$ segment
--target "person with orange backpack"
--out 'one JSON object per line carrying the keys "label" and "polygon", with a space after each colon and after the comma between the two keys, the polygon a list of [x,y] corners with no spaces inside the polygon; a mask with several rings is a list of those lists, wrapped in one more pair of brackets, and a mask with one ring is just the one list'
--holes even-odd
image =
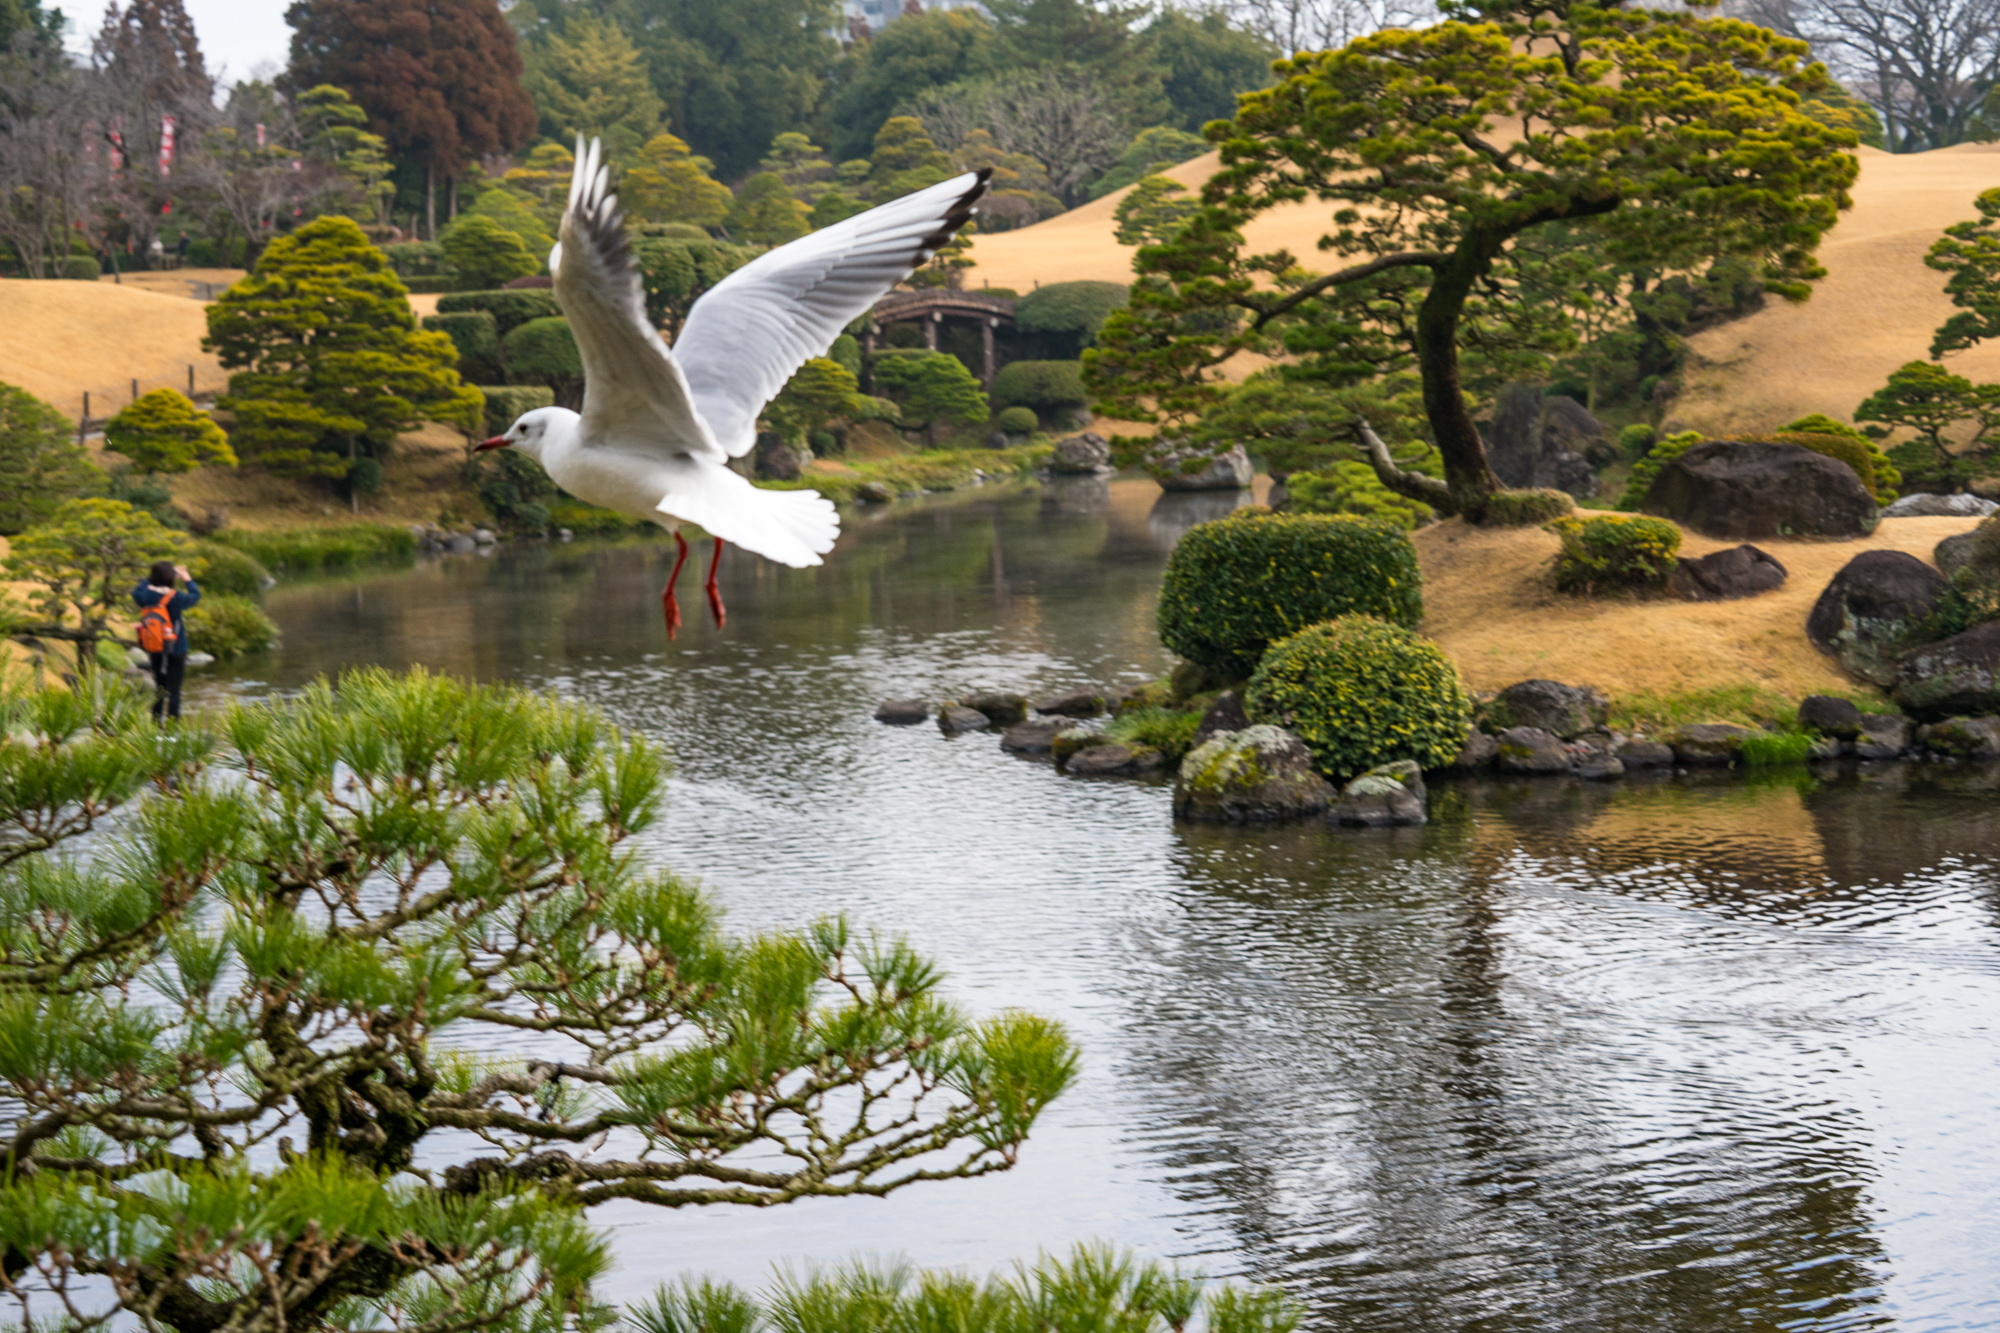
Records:
{"label": "person with orange backpack", "polygon": [[[132,597],[140,609],[137,637],[140,649],[147,653],[156,688],[152,716],[180,717],[182,688],[189,649],[183,612],[200,601],[201,592],[186,567],[161,560],[153,565],[147,580],[133,590]],[[176,583],[185,585],[176,591]]]}

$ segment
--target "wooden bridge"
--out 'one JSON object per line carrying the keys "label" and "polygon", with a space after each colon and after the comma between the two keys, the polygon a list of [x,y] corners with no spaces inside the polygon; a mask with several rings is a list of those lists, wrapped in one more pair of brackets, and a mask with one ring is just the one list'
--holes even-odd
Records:
{"label": "wooden bridge", "polygon": [[878,301],[871,312],[873,323],[862,339],[864,352],[874,354],[876,333],[888,325],[921,322],[927,348],[937,350],[938,328],[948,320],[976,323],[981,330],[983,361],[981,379],[986,392],[992,393],[995,373],[995,334],[998,329],[1015,327],[1015,303],[1014,299],[949,288],[936,288],[911,291],[894,291]]}

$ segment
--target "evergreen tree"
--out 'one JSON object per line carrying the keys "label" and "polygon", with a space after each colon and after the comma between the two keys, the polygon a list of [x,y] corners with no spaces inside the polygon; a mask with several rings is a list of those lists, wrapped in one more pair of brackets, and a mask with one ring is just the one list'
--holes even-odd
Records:
{"label": "evergreen tree", "polygon": [[0,535],[11,535],[48,518],[64,501],[101,490],[106,478],[90,461],[88,452],[76,442],[76,430],[58,410],[16,386],[0,384]]}
{"label": "evergreen tree", "polygon": [[[378,226],[386,226],[395,193],[385,139],[367,130],[368,115],[342,88],[323,84],[301,92],[293,102],[307,156],[327,165],[344,185],[340,193],[362,206],[355,211],[372,217]],[[335,205],[345,201],[337,195]]]}
{"label": "evergreen tree", "polygon": [[[1011,1168],[1043,1108],[1075,1079],[1077,1051],[1059,1024],[1018,1012],[974,1022],[940,993],[940,970],[906,943],[832,919],[744,938],[724,935],[714,902],[637,851],[666,798],[666,757],[585,706],[535,692],[360,670],[286,698],[155,731],[137,691],[0,692],[0,1005],[0,1254],[47,1280],[14,1288],[30,1328],[72,1317],[197,1333],[328,1333],[357,1329],[513,1333],[604,1330],[618,1317],[591,1290],[611,1256],[588,1211],[605,1204],[774,1206],[799,1197],[882,1196],[920,1180],[970,1178]],[[1145,1293],[1107,1293],[1146,1315],[1175,1289],[1159,1280]],[[1210,1320],[1216,1331],[1274,1333],[1290,1325]]]}
{"label": "evergreen tree", "polygon": [[722,224],[732,239],[740,243],[779,245],[804,235],[809,229],[809,210],[797,201],[776,172],[761,172],[749,178],[738,192]]}
{"label": "evergreen tree", "polygon": [[285,477],[349,477],[363,458],[373,462],[386,454],[396,435],[423,420],[449,421],[469,433],[480,428],[484,399],[456,375],[456,351],[446,334],[419,330],[405,289],[382,254],[350,219],[328,216],[270,243],[253,271],[208,308],[204,349],[218,354],[224,367],[236,371],[219,405],[234,416],[236,442],[250,459]]}
{"label": "evergreen tree", "polygon": [[1857,407],[1853,420],[1872,423],[1867,433],[1884,440],[1898,430],[1910,431],[1910,438],[1888,450],[1888,456],[1912,483],[1951,492],[1965,490],[1970,480],[2000,470],[2000,384],[1978,384],[1930,362],[1913,361],[1892,372],[1886,384]]}
{"label": "evergreen tree", "polygon": [[996,73],[997,41],[993,25],[974,9],[950,9],[902,17],[865,42],[855,44],[837,70],[837,88],[827,103],[826,114],[835,156],[843,160],[866,156],[878,130],[889,117],[925,91]]}
{"label": "evergreen tree", "polygon": [[640,269],[648,314],[670,344],[677,336],[694,303],[709,290],[759,254],[757,247],[689,237],[647,237],[638,240],[633,247]]}
{"label": "evergreen tree", "polygon": [[550,32],[528,48],[523,85],[533,98],[544,134],[568,142],[580,133],[588,137],[602,136],[615,157],[623,159],[652,137],[658,128],[663,104],[652,88],[641,56],[619,25],[582,9],[570,19],[563,34]]}
{"label": "evergreen tree", "polygon": [[872,367],[874,385],[898,405],[899,425],[906,430],[923,430],[928,441],[935,444],[940,426],[976,425],[989,419],[989,404],[979,382],[957,357],[934,351],[898,351],[877,356]]}
{"label": "evergreen tree", "polygon": [[1272,64],[1284,54],[1256,34],[1230,25],[1226,14],[1217,8],[1195,14],[1167,6],[1143,31],[1143,42],[1152,60],[1164,70],[1163,92],[1172,109],[1172,125],[1197,135],[1208,121],[1233,118],[1238,95],[1268,87],[1273,81]]}
{"label": "evergreen tree", "polygon": [[[1227,392],[1215,369],[1250,347],[1307,356],[1336,385],[1415,370],[1420,377],[1431,435],[1445,465],[1442,481],[1401,470],[1378,439],[1369,448],[1383,484],[1444,513],[1479,517],[1496,487],[1467,399],[1460,345],[1540,363],[1563,340],[1564,300],[1538,285],[1549,268],[1525,237],[1553,223],[1591,226],[1607,262],[1685,271],[1724,256],[1756,263],[1767,291],[1802,300],[1822,271],[1811,257],[1855,179],[1854,136],[1801,114],[1797,103],[1829,83],[1802,44],[1735,20],[1558,3],[1494,13],[1488,23],[1447,22],[1416,31],[1391,30],[1283,63],[1279,85],[1243,98],[1236,121],[1216,130],[1224,167],[1203,189],[1204,207],[1161,244],[1140,249],[1130,307],[1112,316],[1086,360],[1086,377],[1107,414],[1185,425]],[[1331,273],[1311,274],[1291,254],[1246,254],[1243,228],[1271,206],[1310,199],[1331,205],[1322,252],[1350,261]],[[1536,133],[1503,143],[1497,131],[1526,119]]]}
{"label": "evergreen tree", "polygon": [[621,200],[634,217],[653,223],[682,223],[708,229],[721,225],[735,200],[728,187],[710,177],[713,163],[691,154],[685,141],[664,132],[653,137],[640,150],[637,163],[626,172],[620,183]]}
{"label": "evergreen tree", "polygon": [[954,164],[928,135],[922,121],[912,116],[896,116],[884,123],[876,134],[870,158],[869,186],[871,203],[878,204],[913,193],[947,179],[954,173]]}
{"label": "evergreen tree", "polygon": [[461,217],[445,228],[440,239],[445,259],[452,271],[456,290],[483,291],[500,287],[515,278],[535,273],[541,266],[541,260],[525,245],[520,237],[491,218],[475,212]]}
{"label": "evergreen tree", "polygon": [[[180,558],[190,539],[160,524],[152,514],[117,499],[89,498],[66,501],[46,520],[14,537],[2,568],[11,580],[29,584],[28,602],[42,623],[16,627],[16,632],[73,643],[76,676],[90,675],[98,664],[97,644],[107,636],[110,619],[129,614],[131,590],[154,562]],[[9,998],[7,971],[13,951],[0,942],[0,1014]],[[0,836],[0,867],[17,858],[22,841],[15,836]],[[0,1183],[5,1181],[8,1168],[0,1165]],[[7,1214],[10,1206],[0,1202],[0,1217]]]}
{"label": "evergreen tree", "polygon": [[237,460],[224,431],[184,395],[170,388],[149,391],[122,409],[104,427],[105,449],[128,457],[140,474],[183,473],[207,463],[236,466]]}
{"label": "evergreen tree", "polygon": [[528,141],[537,122],[533,103],[521,86],[522,64],[514,33],[494,0],[294,0],[285,14],[294,31],[285,87],[296,92],[329,83],[346,89],[369,116],[369,130],[384,137],[394,155],[412,160],[423,173],[426,236],[436,239],[436,187],[482,156],[514,150]]}

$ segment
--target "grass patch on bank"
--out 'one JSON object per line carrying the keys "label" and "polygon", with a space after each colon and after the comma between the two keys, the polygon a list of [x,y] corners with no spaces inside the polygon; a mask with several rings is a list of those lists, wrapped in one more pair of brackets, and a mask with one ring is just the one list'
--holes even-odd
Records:
{"label": "grass patch on bank", "polygon": [[784,490],[814,489],[838,503],[853,502],[864,485],[876,481],[897,495],[911,490],[952,491],[973,484],[975,471],[983,471],[988,478],[1026,478],[1054,452],[1051,444],[1032,444],[1006,449],[940,449],[884,458],[843,462],[838,471],[813,469],[795,481],[759,481],[760,487]]}
{"label": "grass patch on bank", "polygon": [[1804,731],[1750,736],[1743,741],[1739,753],[1740,762],[1744,768],[1771,768],[1803,764],[1809,757],[1814,744],[1813,737]]}
{"label": "grass patch on bank", "polygon": [[248,555],[272,571],[292,576],[352,568],[360,565],[414,560],[417,544],[416,536],[407,528],[376,524],[354,524],[335,527],[313,527],[258,531],[224,531],[210,540]]}
{"label": "grass patch on bank", "polygon": [[1202,711],[1150,707],[1131,710],[1117,715],[1106,724],[1103,733],[1118,743],[1149,746],[1161,752],[1170,762],[1177,763],[1192,747],[1193,738],[1201,723]]}
{"label": "grass patch on bank", "polygon": [[1709,723],[1721,723],[1757,727],[1777,726],[1781,728],[1796,727],[1796,704],[1768,687],[1750,683],[1668,692],[1635,691],[1613,699],[1609,713],[1609,726],[1613,731],[1657,734],[1682,726]]}

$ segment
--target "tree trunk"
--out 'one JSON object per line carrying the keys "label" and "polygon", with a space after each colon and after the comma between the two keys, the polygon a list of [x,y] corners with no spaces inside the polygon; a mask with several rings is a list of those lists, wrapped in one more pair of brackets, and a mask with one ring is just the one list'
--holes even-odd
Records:
{"label": "tree trunk", "polygon": [[425,238],[434,242],[437,238],[435,219],[436,208],[435,187],[435,167],[431,164],[426,164],[425,189]]}
{"label": "tree trunk", "polygon": [[447,181],[447,222],[455,220],[458,215],[458,177],[454,175]]}
{"label": "tree trunk", "polygon": [[1461,243],[1448,264],[1440,266],[1416,317],[1416,347],[1425,408],[1445,470],[1445,485],[1450,495],[1449,510],[1475,522],[1483,515],[1488,497],[1500,487],[1487,462],[1483,441],[1466,405],[1460,379],[1457,333],[1465,302],[1475,282],[1486,272],[1505,238],[1471,234]]}

